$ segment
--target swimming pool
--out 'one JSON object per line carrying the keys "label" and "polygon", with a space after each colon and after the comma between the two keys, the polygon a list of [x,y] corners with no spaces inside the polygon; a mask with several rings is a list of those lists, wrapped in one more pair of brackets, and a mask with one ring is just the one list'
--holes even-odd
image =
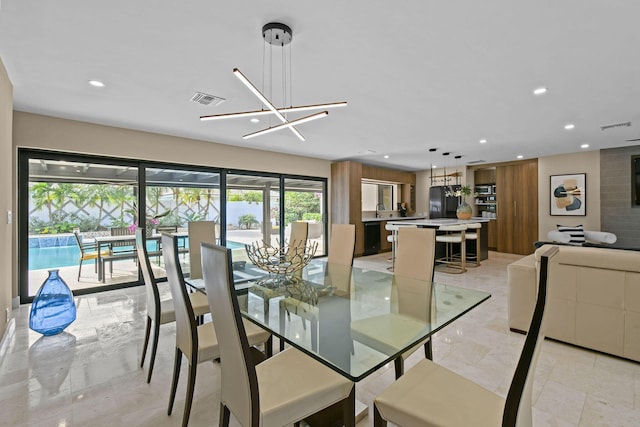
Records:
{"label": "swimming pool", "polygon": [[[71,246],[32,247],[30,247],[28,252],[29,266],[28,270],[33,270],[48,269],[78,265],[79,261],[80,253],[79,249],[76,244]],[[228,241],[226,246],[231,249],[236,249],[243,248],[244,244],[232,241]],[[149,242],[148,250],[156,250],[155,242]],[[120,251],[127,248],[119,248]]]}

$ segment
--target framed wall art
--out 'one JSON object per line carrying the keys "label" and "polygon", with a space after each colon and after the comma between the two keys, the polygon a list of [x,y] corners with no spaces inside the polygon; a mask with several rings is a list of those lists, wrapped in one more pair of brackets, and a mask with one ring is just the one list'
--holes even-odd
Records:
{"label": "framed wall art", "polygon": [[581,174],[559,175],[554,175],[550,176],[550,215],[555,216],[586,216],[586,174]]}

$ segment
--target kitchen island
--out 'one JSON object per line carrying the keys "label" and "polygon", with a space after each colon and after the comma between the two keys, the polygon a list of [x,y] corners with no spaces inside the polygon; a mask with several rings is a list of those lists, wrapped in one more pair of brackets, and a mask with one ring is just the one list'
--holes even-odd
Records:
{"label": "kitchen island", "polygon": [[[416,225],[417,227],[432,228],[438,228],[443,225],[458,225],[474,223],[481,223],[482,226],[480,230],[480,260],[488,259],[488,227],[490,219],[489,218],[473,217],[468,220],[461,220],[453,218],[425,219],[398,221],[387,221],[388,224],[395,225]],[[466,252],[470,255],[475,255],[477,250],[475,240],[466,242]],[[436,257],[442,256],[443,249],[436,247]]]}

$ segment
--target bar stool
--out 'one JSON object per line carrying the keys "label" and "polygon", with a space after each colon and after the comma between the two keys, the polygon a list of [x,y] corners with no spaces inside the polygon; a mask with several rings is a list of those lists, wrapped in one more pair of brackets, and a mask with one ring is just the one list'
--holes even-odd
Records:
{"label": "bar stool", "polygon": [[[443,264],[445,264],[450,267],[442,272],[460,274],[466,272],[466,259],[465,234],[467,227],[464,225],[441,225],[438,230],[445,232],[445,234],[437,235],[436,238],[436,242],[445,243],[445,256],[437,259],[436,261]],[[460,244],[460,253],[454,253],[453,244]],[[448,271],[452,269],[455,271]]]}
{"label": "bar stool", "polygon": [[480,234],[482,225],[479,223],[472,223],[468,224],[465,224],[468,231],[465,234],[465,240],[476,240],[476,255],[467,255],[467,261],[475,261],[475,265],[472,266],[476,267],[480,266]]}

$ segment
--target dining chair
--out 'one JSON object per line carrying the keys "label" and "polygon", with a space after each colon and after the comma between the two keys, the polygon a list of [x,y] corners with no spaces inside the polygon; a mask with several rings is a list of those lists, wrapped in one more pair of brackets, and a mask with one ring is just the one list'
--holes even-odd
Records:
{"label": "dining chair", "polygon": [[[175,313],[172,299],[161,300],[158,285],[150,262],[146,245],[146,239],[145,230],[138,228],[135,233],[136,237],[136,251],[145,286],[146,296],[147,317],[143,349],[140,366],[142,368],[144,363],[149,342],[151,327],[153,324],[153,338],[147,380],[147,384],[151,380],[158,344],[160,325],[170,323],[175,321]],[[194,315],[199,317],[209,312],[209,307],[205,294],[198,292],[193,292],[188,294],[189,301],[193,309]]]}
{"label": "dining chair", "polygon": [[203,242],[215,243],[216,236],[215,233],[215,221],[190,221],[188,225],[189,251],[189,263],[190,267],[189,277],[192,279],[198,279],[202,278],[201,265],[200,247]]}
{"label": "dining chair", "polygon": [[355,247],[355,224],[332,224],[331,233],[328,250],[329,251],[327,261],[329,263],[353,266],[353,262]]}
{"label": "dining chair", "polygon": [[[406,339],[410,339],[423,331],[431,323],[431,303],[435,250],[435,229],[402,227],[397,230],[398,242],[394,272],[394,279],[390,299],[390,313],[354,321],[351,325],[352,336],[356,340],[387,354],[394,354],[400,350]],[[394,359],[396,380],[404,374],[404,361],[418,349],[423,346],[426,359],[432,359],[432,340],[428,338],[417,343]],[[381,330],[390,331],[388,336],[381,335]]]}
{"label": "dining chair", "polygon": [[281,352],[255,366],[250,353],[250,345],[236,295],[232,274],[230,249],[210,244],[202,244],[202,254],[204,282],[210,306],[215,315],[215,328],[219,342],[222,383],[220,395],[220,426],[229,426],[231,412],[242,426],[281,426],[298,423],[305,418],[336,404],[341,406],[344,426],[355,426],[355,388],[353,383],[341,375],[298,350],[291,348]]}
{"label": "dining chair", "polygon": [[[342,293],[346,295],[350,291],[351,275],[351,269],[346,267],[351,267],[353,263],[355,244],[355,224],[332,224],[330,241],[328,251],[327,264],[325,274],[325,285],[332,287],[334,294]],[[306,324],[305,320],[309,320],[311,324],[311,339],[313,349],[317,348],[317,308],[307,303],[303,302],[291,297],[282,298],[279,303],[281,315],[285,312],[288,314],[293,311],[300,316],[303,326],[306,330]],[[280,339],[280,351],[284,350],[284,340]]]}
{"label": "dining chair", "polygon": [[[78,279],[76,280],[80,281],[82,262],[87,261],[94,260],[95,268],[95,273],[98,274],[98,266],[97,262],[98,256],[98,247],[95,242],[91,243],[83,243],[82,239],[78,232],[74,230],[74,236],[80,252],[79,262]],[[106,256],[111,254],[110,249],[106,249],[99,252],[101,256]]]}
{"label": "dining chair", "polygon": [[[465,225],[467,230],[465,233],[465,241],[468,240],[475,241],[476,245],[475,254],[471,254],[468,252],[466,252],[466,260],[465,267],[478,267],[482,264],[480,263],[481,251],[481,233],[482,223],[470,223]],[[470,264],[469,261],[474,262]]]}
{"label": "dining chair", "polygon": [[[220,357],[218,339],[212,322],[197,325],[194,311],[189,298],[179,262],[177,246],[177,237],[166,234],[162,234],[162,240],[163,256],[173,301],[176,321],[176,345],[173,377],[167,414],[171,415],[180,374],[180,370],[183,354],[189,363],[186,396],[182,423],[183,427],[188,425],[196,378],[197,364],[206,361],[214,361]],[[265,344],[265,348],[271,345],[271,337],[270,333],[247,320],[246,324],[248,345]]]}
{"label": "dining chair", "polygon": [[428,360],[422,360],[388,388],[374,400],[374,427],[383,427],[389,422],[404,426],[499,426],[532,426],[532,391],[535,367],[544,337],[543,330],[549,265],[549,261],[558,251],[558,247],[552,247],[541,256],[540,263],[540,270],[537,300],[530,326],[506,399],[451,371]]}
{"label": "dining chair", "polygon": [[302,221],[292,221],[291,224],[291,229],[289,238],[287,244],[287,251],[284,258],[288,261],[296,257],[297,254],[303,254],[307,242],[308,230],[308,222]]}

